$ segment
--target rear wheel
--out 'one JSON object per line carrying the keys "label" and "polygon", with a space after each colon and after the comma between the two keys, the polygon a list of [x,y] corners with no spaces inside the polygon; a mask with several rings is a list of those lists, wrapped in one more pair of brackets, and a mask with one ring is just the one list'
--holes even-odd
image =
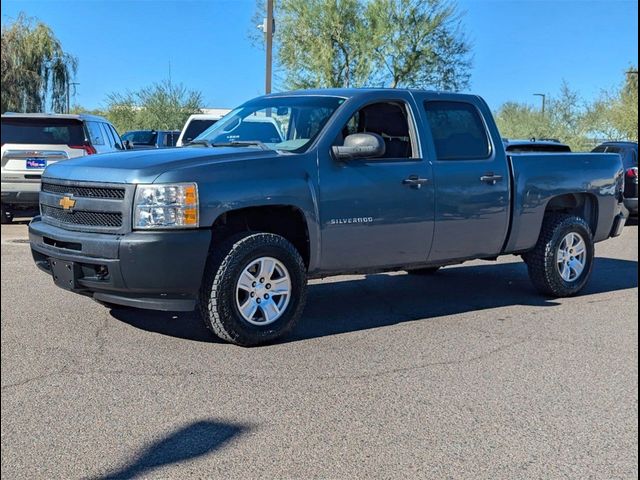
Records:
{"label": "rear wheel", "polygon": [[595,249],[590,229],[585,220],[579,217],[563,214],[553,214],[545,218],[540,236],[534,249],[524,254],[523,258],[527,265],[530,278],[534,286],[543,294],[555,297],[563,297],[575,295],[585,286],[590,277]]}
{"label": "rear wheel", "polygon": [[208,263],[200,296],[200,310],[206,326],[218,337],[241,346],[254,346],[273,341],[281,337],[291,330],[301,315],[306,297],[306,271],[303,260],[293,245],[281,236],[268,233],[244,233],[229,240],[217,248]]}

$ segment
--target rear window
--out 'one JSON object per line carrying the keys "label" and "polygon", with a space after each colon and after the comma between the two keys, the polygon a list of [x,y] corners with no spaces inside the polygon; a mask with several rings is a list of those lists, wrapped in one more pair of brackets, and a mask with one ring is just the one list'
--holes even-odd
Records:
{"label": "rear window", "polygon": [[600,145],[592,150],[592,153],[615,153],[620,154],[625,168],[638,167],[638,160],[636,150],[632,148],[628,150],[620,146],[614,145]]}
{"label": "rear window", "polygon": [[622,153],[622,149],[619,147],[611,145],[601,145],[592,150],[592,153]]}
{"label": "rear window", "polygon": [[490,147],[487,133],[481,117],[476,108],[471,104],[463,102],[433,101],[426,101],[424,105],[432,135],[438,160],[466,160],[487,158],[490,154]]}
{"label": "rear window", "polygon": [[203,132],[211,126],[217,122],[217,120],[211,119],[193,119],[187,126],[183,137],[182,142],[185,143],[189,142],[194,139]]}
{"label": "rear window", "polygon": [[78,146],[83,145],[85,138],[85,134],[81,121],[72,119],[48,118],[2,118],[1,129],[1,143],[18,144],[57,145],[63,145]]}
{"label": "rear window", "polygon": [[508,152],[512,153],[533,152],[545,153],[572,152],[569,146],[562,144],[555,145],[547,144],[533,144],[529,145],[525,144],[517,144],[513,145],[507,145],[505,149]]}

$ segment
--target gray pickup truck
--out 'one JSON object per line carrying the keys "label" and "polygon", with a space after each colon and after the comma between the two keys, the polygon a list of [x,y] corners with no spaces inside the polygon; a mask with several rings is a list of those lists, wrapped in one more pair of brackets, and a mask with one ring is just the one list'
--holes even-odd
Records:
{"label": "gray pickup truck", "polygon": [[591,275],[595,243],[620,234],[628,215],[623,203],[624,170],[618,154],[520,154],[508,157],[487,104],[478,96],[410,90],[366,89],[337,89],[279,93],[251,100],[224,117],[185,148],[108,154],[55,163],[43,173],[39,215],[28,226],[32,251],[37,266],[52,276],[57,285],[107,304],[173,311],[198,310],[215,336],[246,347],[272,341],[288,332],[304,311],[307,279],[349,273],[368,273],[399,270],[422,274],[473,259],[494,259],[507,253],[523,256],[533,285],[546,296],[568,296],[580,292]]}

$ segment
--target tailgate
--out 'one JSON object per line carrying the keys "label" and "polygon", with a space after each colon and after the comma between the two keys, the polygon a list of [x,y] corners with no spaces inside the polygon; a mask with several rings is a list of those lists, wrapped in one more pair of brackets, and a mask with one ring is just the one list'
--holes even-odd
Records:
{"label": "tailgate", "polygon": [[9,181],[32,180],[38,178],[49,164],[75,157],[84,156],[83,146],[86,136],[82,121],[75,118],[62,118],[54,116],[18,116],[8,115],[2,117],[1,142],[1,160],[3,181]]}

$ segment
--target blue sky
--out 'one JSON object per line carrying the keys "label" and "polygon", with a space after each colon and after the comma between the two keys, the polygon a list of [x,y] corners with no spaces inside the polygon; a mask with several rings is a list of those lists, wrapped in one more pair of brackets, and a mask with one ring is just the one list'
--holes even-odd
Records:
{"label": "blue sky", "polygon": [[[2,24],[9,22],[22,11],[49,24],[62,42],[65,49],[79,58],[77,95],[74,102],[89,108],[102,107],[107,93],[134,90],[171,76],[172,80],[201,91],[208,107],[232,107],[264,92],[264,53],[251,45],[248,35],[255,6],[255,0],[161,1],[141,0],[1,0]],[[605,89],[610,89],[622,83],[625,70],[638,63],[638,2],[623,0],[459,0],[465,33],[472,42],[474,58],[470,91],[482,95],[494,110],[508,100],[538,104],[540,100],[533,93],[555,94],[564,79],[587,100]]]}

